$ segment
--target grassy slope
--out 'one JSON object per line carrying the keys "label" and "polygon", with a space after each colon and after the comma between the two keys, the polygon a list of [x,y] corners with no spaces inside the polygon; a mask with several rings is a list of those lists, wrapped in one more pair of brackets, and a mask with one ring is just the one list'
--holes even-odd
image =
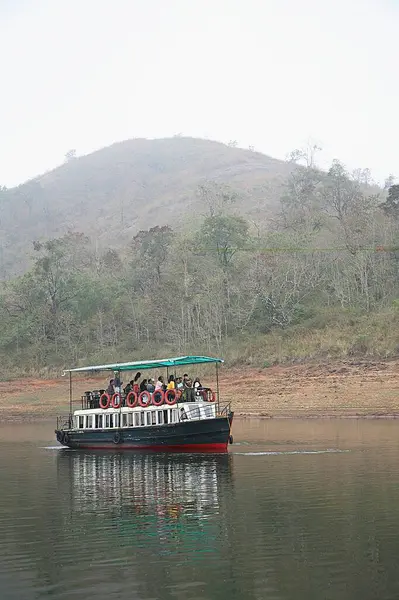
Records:
{"label": "grassy slope", "polygon": [[265,336],[244,336],[225,348],[230,365],[245,364],[261,367],[266,367],[274,364],[295,363],[309,361],[339,360],[344,359],[379,360],[395,358],[399,353],[399,311],[395,306],[380,313],[361,315],[337,309],[322,312],[312,320],[285,330],[276,330]]}

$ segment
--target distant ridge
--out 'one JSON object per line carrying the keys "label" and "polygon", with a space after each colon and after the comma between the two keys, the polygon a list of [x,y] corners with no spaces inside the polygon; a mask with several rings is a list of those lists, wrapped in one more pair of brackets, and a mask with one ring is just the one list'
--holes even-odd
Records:
{"label": "distant ridge", "polygon": [[292,169],[292,165],[256,152],[228,146],[218,142],[186,137],[174,137],[163,139],[133,139],[119,142],[85,156],[74,158],[53,170],[0,194],[0,278],[7,278],[24,270],[28,265],[33,241],[59,236],[69,230],[80,231],[97,240],[100,246],[120,247],[128,242],[139,230],[165,224],[175,226],[177,221],[186,221],[204,211],[197,187],[209,181],[229,185],[238,195],[236,210],[250,219],[263,220],[271,212],[281,194],[284,183]]}

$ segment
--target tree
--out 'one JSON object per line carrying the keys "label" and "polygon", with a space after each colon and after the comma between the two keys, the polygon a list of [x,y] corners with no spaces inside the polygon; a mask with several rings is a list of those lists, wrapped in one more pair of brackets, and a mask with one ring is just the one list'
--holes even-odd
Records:
{"label": "tree", "polygon": [[162,267],[166,260],[168,252],[173,236],[173,230],[167,225],[165,226],[156,226],[147,230],[140,231],[133,239],[133,247],[144,261],[148,270],[155,270],[158,281],[161,281]]}
{"label": "tree", "polygon": [[385,202],[381,203],[380,207],[388,217],[390,217],[396,220],[399,220],[399,185],[395,184],[390,187],[388,191],[388,196]]}
{"label": "tree", "polygon": [[38,283],[44,297],[44,307],[48,312],[48,321],[46,327],[47,334],[50,339],[54,339],[55,335],[59,334],[61,319],[60,314],[62,309],[78,296],[80,290],[77,279],[79,274],[87,263],[88,259],[87,247],[88,239],[83,234],[69,233],[60,238],[49,240],[45,242],[34,242],[33,246],[37,255],[34,262],[33,275]]}
{"label": "tree", "polygon": [[322,175],[320,171],[311,167],[298,167],[292,172],[286,185],[286,192],[281,199],[281,217],[284,228],[291,229],[297,232],[311,232],[320,230],[323,224],[323,218],[321,209],[322,179]]}
{"label": "tree", "polygon": [[323,149],[317,144],[309,140],[307,144],[303,148],[295,149],[289,153],[288,158],[288,162],[292,162],[297,163],[301,161],[305,163],[306,167],[312,169],[316,167],[315,158],[317,153]]}
{"label": "tree", "polygon": [[244,249],[248,241],[248,224],[242,217],[231,215],[217,215],[205,219],[201,228],[201,237],[203,246],[209,252],[216,253],[219,263],[223,270],[227,269],[231,266],[232,260],[237,251]]}
{"label": "tree", "polygon": [[219,215],[224,215],[238,199],[238,193],[225,184],[219,184],[215,182],[207,182],[198,187],[197,193],[206,207],[208,215],[212,217]]}

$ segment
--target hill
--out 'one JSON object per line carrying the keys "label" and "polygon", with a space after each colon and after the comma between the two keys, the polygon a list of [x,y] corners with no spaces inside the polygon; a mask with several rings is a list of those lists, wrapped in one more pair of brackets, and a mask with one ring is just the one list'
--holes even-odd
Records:
{"label": "hill", "polygon": [[19,186],[1,193],[0,200],[0,278],[7,278],[24,270],[28,265],[33,241],[60,236],[69,230],[84,232],[103,246],[120,247],[141,229],[147,229],[156,225],[173,224],[179,219],[185,220],[204,211],[203,201],[198,194],[199,186],[209,181],[228,185],[237,193],[236,210],[248,218],[264,219],[280,196],[284,182],[292,169],[291,165],[256,152],[228,146],[217,142],[191,138],[175,137],[155,140],[134,139],[121,142],[88,155],[72,159],[56,169]]}

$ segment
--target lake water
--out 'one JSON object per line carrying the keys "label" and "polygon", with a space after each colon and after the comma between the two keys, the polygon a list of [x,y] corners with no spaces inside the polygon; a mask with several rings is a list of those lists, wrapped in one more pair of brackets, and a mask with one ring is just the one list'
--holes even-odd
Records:
{"label": "lake water", "polygon": [[227,455],[157,455],[72,452],[55,448],[52,423],[0,426],[0,600],[72,599],[173,600],[386,600],[399,598],[399,420],[275,420],[234,422],[234,442]]}

